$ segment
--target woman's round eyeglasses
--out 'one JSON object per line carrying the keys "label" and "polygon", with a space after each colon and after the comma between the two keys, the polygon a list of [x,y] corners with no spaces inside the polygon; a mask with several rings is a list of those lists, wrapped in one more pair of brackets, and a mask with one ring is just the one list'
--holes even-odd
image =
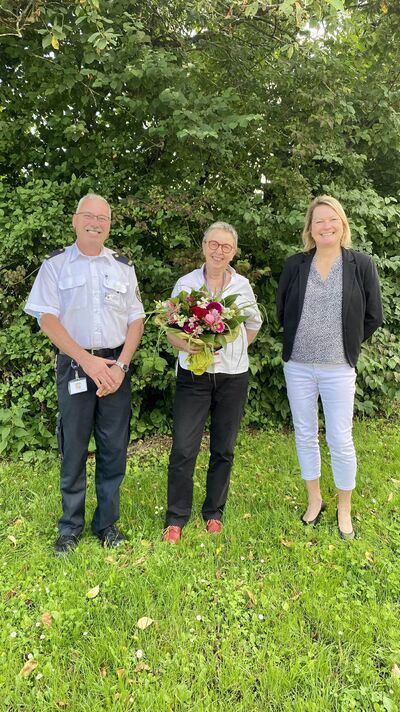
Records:
{"label": "woman's round eyeglasses", "polygon": [[220,243],[214,240],[207,240],[206,239],[205,244],[207,244],[209,248],[212,252],[217,251],[220,246],[221,248],[223,253],[227,255],[228,254],[229,254],[234,250],[234,246],[231,245],[227,243]]}

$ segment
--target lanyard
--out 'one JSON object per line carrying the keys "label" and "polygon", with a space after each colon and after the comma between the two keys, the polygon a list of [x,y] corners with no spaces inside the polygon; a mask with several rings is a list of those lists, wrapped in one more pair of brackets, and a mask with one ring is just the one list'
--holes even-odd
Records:
{"label": "lanyard", "polygon": [[226,282],[227,278],[227,274],[226,270],[224,271],[223,276],[223,281],[222,286],[220,290],[215,290],[214,294],[211,289],[209,287],[207,281],[207,275],[206,264],[204,267],[204,275],[205,285],[208,292],[211,298],[215,299],[221,295],[225,287]]}

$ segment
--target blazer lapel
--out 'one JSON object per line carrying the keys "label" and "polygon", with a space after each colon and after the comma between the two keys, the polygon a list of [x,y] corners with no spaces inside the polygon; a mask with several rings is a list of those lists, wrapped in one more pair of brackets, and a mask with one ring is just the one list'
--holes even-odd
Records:
{"label": "blazer lapel", "polygon": [[299,288],[298,311],[298,322],[300,319],[304,302],[305,294],[311,263],[315,253],[315,249],[303,254],[303,258],[299,268]]}
{"label": "blazer lapel", "polygon": [[342,248],[343,282],[342,309],[343,324],[345,321],[350,302],[351,295],[353,290],[353,286],[355,278],[356,264],[352,250]]}

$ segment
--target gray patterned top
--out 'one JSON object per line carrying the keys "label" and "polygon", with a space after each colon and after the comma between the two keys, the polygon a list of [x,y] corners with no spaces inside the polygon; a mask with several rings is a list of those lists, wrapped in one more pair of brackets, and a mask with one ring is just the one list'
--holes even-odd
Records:
{"label": "gray patterned top", "polygon": [[342,255],[340,254],[332,266],[326,280],[322,280],[315,266],[315,255],[311,264],[306,289],[303,308],[294,343],[291,360],[304,363],[329,363],[338,364],[347,363],[344,352],[342,328]]}

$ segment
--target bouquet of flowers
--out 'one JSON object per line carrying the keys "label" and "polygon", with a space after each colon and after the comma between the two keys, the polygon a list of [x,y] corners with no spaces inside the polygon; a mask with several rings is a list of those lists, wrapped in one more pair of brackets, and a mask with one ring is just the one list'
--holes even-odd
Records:
{"label": "bouquet of flowers", "polygon": [[239,294],[233,294],[215,301],[209,296],[207,289],[204,287],[199,290],[193,290],[189,293],[182,291],[175,297],[162,302],[156,302],[155,315],[155,323],[166,332],[175,333],[179,331],[179,337],[194,345],[201,347],[201,351],[194,354],[189,354],[187,362],[189,370],[198,375],[202,375],[213,362],[213,353],[220,348],[224,348],[238,337],[241,323],[245,321],[246,317],[235,302]]}

